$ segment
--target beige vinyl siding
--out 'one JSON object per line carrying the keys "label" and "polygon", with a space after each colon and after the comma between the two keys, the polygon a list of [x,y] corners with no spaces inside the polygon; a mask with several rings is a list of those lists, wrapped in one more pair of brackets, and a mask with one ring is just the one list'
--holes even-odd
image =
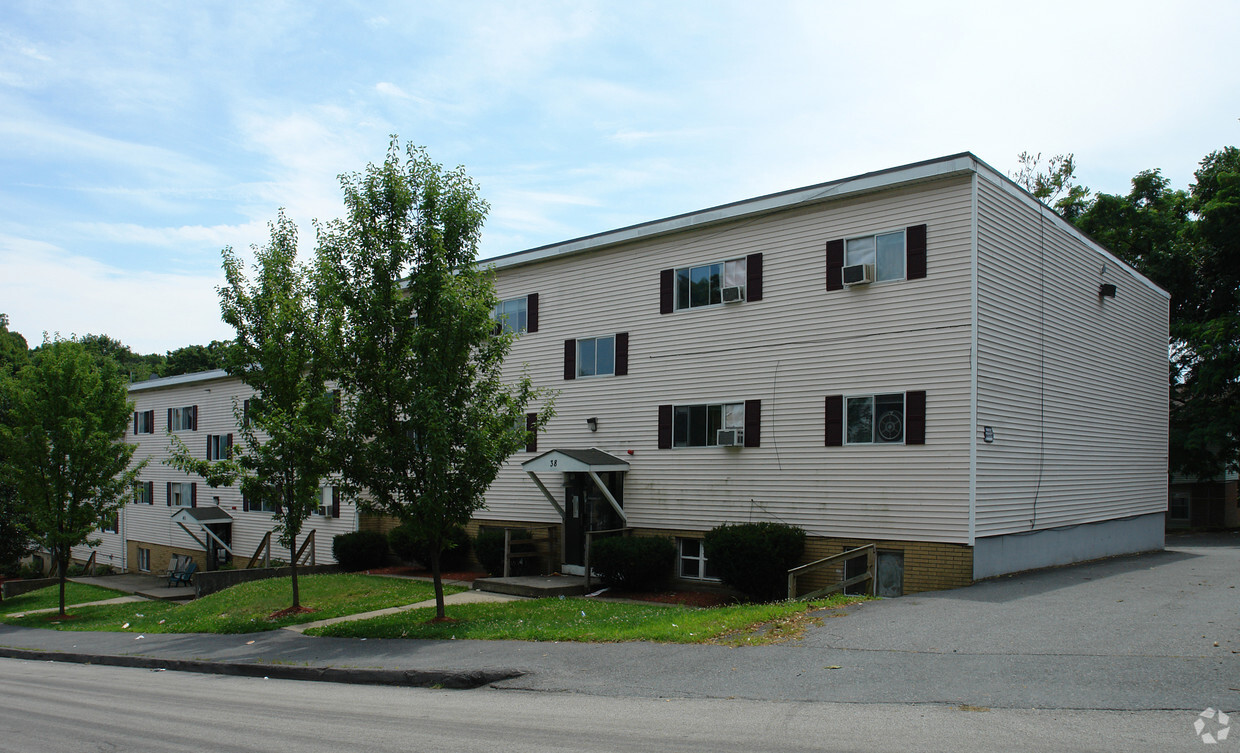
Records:
{"label": "beige vinyl siding", "polygon": [[[1042,219],[1030,200],[1017,196],[997,178],[979,172],[978,261],[978,378],[976,532],[977,537],[1049,528],[1162,511],[1166,509],[1167,429],[1167,296],[1049,215]],[[1117,297],[1100,301],[1098,290],[1101,283],[1117,285]],[[994,427],[994,444],[981,442],[982,426]]]}
{"label": "beige vinyl siding", "polygon": [[[598,447],[630,461],[623,498],[631,526],[703,531],[723,522],[781,520],[803,526],[811,535],[961,542],[968,540],[968,445],[970,437],[971,189],[967,177],[930,184],[820,204],[580,254],[503,268],[496,275],[500,299],[539,293],[539,331],[518,338],[506,368],[511,377],[525,366],[538,384],[559,390],[556,416],[538,440],[538,449]],[[829,395],[927,391],[927,445],[824,447],[824,398]],[[825,291],[825,245],[828,240],[900,229],[928,224],[928,277],[837,291]],[[665,269],[726,260],[763,252],[764,300],[659,314],[659,273]],[[761,448],[657,448],[658,405],[736,402],[761,399]],[[519,466],[535,454],[522,451],[511,458],[487,494],[487,508],[476,517],[554,522],[559,518]],[[564,339],[629,332],[629,375],[563,380]],[[554,494],[563,495],[562,479],[543,474]],[[599,430],[591,434],[585,420],[596,416]]]}
{"label": "beige vinyl siding", "polygon": [[[233,517],[232,544],[235,565],[244,566],[272,526],[272,513],[244,510],[240,490],[234,487],[211,488],[201,478],[184,473],[164,464],[171,454],[171,443],[167,434],[167,408],[198,405],[198,431],[181,430],[174,433],[197,457],[205,458],[207,436],[233,434],[234,448],[243,443],[234,413],[234,401],[239,410],[254,392],[238,379],[224,375],[218,378],[196,379],[164,387],[138,383],[130,393],[136,411],[155,410],[155,433],[138,435],[134,463],[149,459],[140,479],[154,483],[154,505],[125,504],[125,540],[198,550],[202,547],[170,519],[177,509],[167,506],[167,482],[197,482],[197,506],[209,506],[217,496],[220,507]],[[357,529],[354,505],[342,501],[340,518],[310,517],[304,524],[298,545],[311,530],[316,530],[316,560],[319,564],[332,563],[331,540],[336,535]],[[281,550],[273,535],[272,557],[289,560],[289,552]],[[126,441],[135,440],[131,432]]]}

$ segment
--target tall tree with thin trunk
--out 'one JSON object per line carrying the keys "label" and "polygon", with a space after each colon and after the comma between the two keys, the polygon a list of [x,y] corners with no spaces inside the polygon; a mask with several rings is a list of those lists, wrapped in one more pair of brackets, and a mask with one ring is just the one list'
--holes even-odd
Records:
{"label": "tall tree with thin trunk", "polygon": [[542,403],[531,429],[538,431],[552,415],[551,396],[535,388],[527,374],[505,380],[502,366],[514,334],[497,333],[492,314],[496,303],[491,272],[476,265],[477,244],[487,209],[474,184],[461,169],[446,171],[422,150],[411,146],[403,152],[394,137],[382,165],[369,165],[364,173],[341,176],[348,217],[321,230],[318,256],[320,286],[337,319],[334,328],[347,425],[342,444],[347,487],[362,504],[411,524],[428,545],[439,619],[445,616],[439,557],[453,528],[464,525],[484,504],[484,494],[504,460],[527,443],[526,405]]}
{"label": "tall tree with thin trunk", "polygon": [[168,464],[201,476],[212,486],[238,484],[251,505],[274,510],[274,528],[280,544],[289,550],[292,573],[292,608],[301,608],[297,568],[297,545],[304,523],[322,503],[321,487],[336,465],[330,450],[339,399],[326,386],[331,366],[324,336],[325,314],[316,296],[311,271],[297,262],[297,226],[282,213],[272,225],[270,243],[255,249],[254,281],[247,280],[242,259],[228,247],[222,253],[227,284],[218,289],[223,320],[237,331],[234,343],[224,348],[224,368],[255,391],[246,411],[243,404],[234,403],[234,412],[242,439],[230,457],[209,461],[198,457],[173,435],[174,453]]}
{"label": "tall tree with thin trunk", "polygon": [[4,406],[0,432],[0,475],[28,516],[23,521],[31,540],[51,553],[59,580],[59,614],[65,615],[65,585],[72,546],[99,543],[90,537],[127,499],[143,463],[130,469],[129,465],[136,446],[123,441],[132,410],[124,380],[110,361],[97,361],[79,342],[49,339],[15,375],[0,370],[0,405]]}

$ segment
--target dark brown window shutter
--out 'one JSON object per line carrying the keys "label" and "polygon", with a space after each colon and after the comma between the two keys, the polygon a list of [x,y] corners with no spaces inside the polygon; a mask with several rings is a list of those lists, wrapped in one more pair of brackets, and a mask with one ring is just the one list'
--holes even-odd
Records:
{"label": "dark brown window shutter", "polygon": [[197,422],[198,414],[197,405],[193,405],[191,413],[192,417],[192,430],[197,432],[198,428],[198,420]]}
{"label": "dark brown window shutter", "polygon": [[172,417],[173,409],[169,408],[167,411],[167,427],[170,431],[172,428]]}
{"label": "dark brown window shutter", "polygon": [[744,447],[760,447],[761,415],[761,400],[745,400],[744,432]]}
{"label": "dark brown window shutter", "polygon": [[564,343],[564,380],[571,380],[575,379],[576,369],[576,339],[567,339]]}
{"label": "dark brown window shutter", "polygon": [[232,455],[233,436],[230,432],[226,437],[226,445],[227,449],[226,458],[231,459]]}
{"label": "dark brown window shutter", "polygon": [[530,333],[534,333],[538,332],[539,322],[538,314],[539,298],[539,293],[532,293],[527,296],[527,326],[526,331]]}
{"label": "dark brown window shutter", "polygon": [[243,426],[249,426],[249,420],[250,400],[246,399],[243,403],[243,413],[242,420]]}
{"label": "dark brown window shutter", "polygon": [[763,296],[763,253],[756,253],[746,256],[746,293],[745,297],[747,301],[760,301]]}
{"label": "dark brown window shutter", "polygon": [[197,485],[194,481],[191,485],[191,507],[197,507]]}
{"label": "dark brown window shutter", "polygon": [[923,224],[906,228],[906,279],[921,279],[927,277],[927,225]]}
{"label": "dark brown window shutter", "polygon": [[526,413],[526,423],[527,439],[526,452],[537,452],[537,413]]}
{"label": "dark brown window shutter", "polygon": [[212,445],[213,435],[207,435],[206,440],[206,460],[211,461],[212,459]]}
{"label": "dark brown window shutter", "polygon": [[147,504],[153,505],[153,494],[154,482],[146,482],[146,498]]}
{"label": "dark brown window shutter", "polygon": [[908,391],[905,396],[905,444],[912,445],[925,445],[926,397],[926,391]]}
{"label": "dark brown window shutter", "polygon": [[136,411],[133,418],[133,434],[136,435],[138,434],[138,423],[139,415]]}
{"label": "dark brown window shutter", "polygon": [[332,414],[340,414],[342,409],[342,401],[341,392],[339,389],[331,390],[332,402]]}
{"label": "dark brown window shutter", "polygon": [[155,412],[153,409],[147,412],[149,417],[148,420],[148,433],[154,434],[154,418]]}
{"label": "dark brown window shutter", "polygon": [[841,239],[826,242],[826,290],[830,291],[843,289],[842,276],[842,269],[844,265],[844,243]]}
{"label": "dark brown window shutter", "polygon": [[340,490],[338,486],[332,486],[331,518],[340,518]]}
{"label": "dark brown window shutter", "polygon": [[615,334],[615,348],[614,371],[614,376],[622,376],[627,375],[629,361],[628,357],[629,345],[629,334],[626,332]]}
{"label": "dark brown window shutter", "polygon": [[248,496],[243,490],[241,494],[243,511],[247,512],[249,511]]}
{"label": "dark brown window shutter", "polygon": [[825,397],[825,446],[843,446],[843,395]]}
{"label": "dark brown window shutter", "polygon": [[669,404],[658,406],[658,449],[670,449],[672,446],[672,422],[673,406]]}
{"label": "dark brown window shutter", "polygon": [[166,492],[166,505],[170,507],[171,505],[171,489],[172,483],[167,481]]}
{"label": "dark brown window shutter", "polygon": [[674,285],[675,269],[665,269],[660,272],[660,314],[669,314],[673,312],[674,308]]}

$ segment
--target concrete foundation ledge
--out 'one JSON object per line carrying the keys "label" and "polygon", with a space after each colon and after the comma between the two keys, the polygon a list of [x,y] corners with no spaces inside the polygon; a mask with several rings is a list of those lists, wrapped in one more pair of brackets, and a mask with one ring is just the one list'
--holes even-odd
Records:
{"label": "concrete foundation ledge", "polygon": [[1138,516],[975,539],[973,554],[973,576],[976,580],[1010,573],[1069,564],[1118,555],[1159,550],[1164,548],[1164,513],[1157,513]]}
{"label": "concrete foundation ledge", "polygon": [[435,670],[323,667],[271,664],[169,659],[130,655],[97,655],[63,652],[56,652],[0,647],[0,657],[32,660],[128,667],[237,676],[340,683],[454,689],[474,689],[521,676],[526,673],[513,669],[479,670]]}

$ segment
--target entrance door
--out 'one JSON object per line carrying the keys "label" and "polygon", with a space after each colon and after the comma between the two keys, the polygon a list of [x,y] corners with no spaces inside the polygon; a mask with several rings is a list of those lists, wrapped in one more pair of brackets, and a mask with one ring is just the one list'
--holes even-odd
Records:
{"label": "entrance door", "polygon": [[[587,473],[570,473],[566,484],[565,509],[565,539],[562,571],[569,574],[584,575],[584,564],[585,532],[590,531],[609,530],[621,527],[621,519]],[[624,473],[610,472],[600,476],[619,504],[623,505],[622,486]]]}
{"label": "entrance door", "polygon": [[571,482],[566,488],[564,532],[563,572],[571,574],[584,574],[584,541],[585,523],[583,495],[579,484]]}

